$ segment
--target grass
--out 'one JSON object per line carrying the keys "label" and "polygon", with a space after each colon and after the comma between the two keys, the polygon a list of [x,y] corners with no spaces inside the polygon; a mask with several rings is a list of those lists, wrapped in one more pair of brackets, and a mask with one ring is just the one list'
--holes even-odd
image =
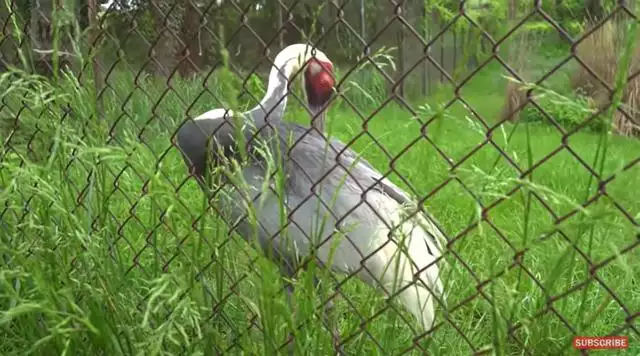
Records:
{"label": "grass", "polygon": [[[4,92],[1,109],[4,144],[0,156],[0,204],[3,268],[0,272],[0,326],[2,355],[49,354],[182,354],[205,355],[221,353],[273,354],[302,320],[312,320],[296,332],[298,354],[330,354],[331,338],[314,311],[331,293],[325,286],[315,291],[309,282],[314,270],[303,272],[296,283],[295,316],[284,298],[278,270],[237,235],[232,234],[203,197],[194,180],[187,178],[184,164],[170,139],[187,111],[192,116],[220,105],[210,93],[202,94],[203,80],[174,82],[170,91],[165,83],[142,79],[137,87],[132,76],[120,73],[111,76],[104,100],[104,121],[95,120],[95,100],[90,88],[67,78],[54,85],[27,77],[11,80],[12,93]],[[367,123],[368,134],[361,135],[363,120],[343,101],[335,104],[329,114],[329,132],[345,142],[354,138],[353,147],[384,173],[393,165],[392,181],[421,197],[434,190],[425,203],[451,237],[444,280],[449,291],[448,312],[432,338],[416,339],[414,320],[395,303],[387,303],[379,294],[352,278],[340,288],[336,321],[349,354],[394,355],[418,345],[434,354],[459,355],[491,349],[498,354],[521,355],[523,348],[536,355],[570,354],[573,332],[580,335],[629,334],[632,355],[640,352],[640,338],[624,323],[640,327],[630,315],[639,311],[638,277],[640,272],[638,241],[640,210],[640,166],[624,167],[638,158],[640,141],[609,136],[602,168],[592,168],[603,180],[615,175],[597,201],[584,208],[580,205],[598,194],[589,169],[602,151],[601,135],[578,132],[564,139],[554,127],[537,124],[506,124],[493,131],[489,144],[487,131],[458,100],[446,110],[440,108],[453,97],[446,89],[415,106],[418,115],[414,117],[396,103],[389,103]],[[488,68],[465,85],[461,95],[489,126],[498,118],[504,101],[495,70]],[[352,86],[345,94],[365,116],[377,109]],[[306,123],[307,118],[293,99],[288,119]],[[211,76],[205,83],[217,97],[225,97]],[[437,116],[426,129],[428,140],[421,136],[421,122]],[[520,179],[521,172],[532,169],[533,173]],[[257,97],[260,87],[252,86]]]}

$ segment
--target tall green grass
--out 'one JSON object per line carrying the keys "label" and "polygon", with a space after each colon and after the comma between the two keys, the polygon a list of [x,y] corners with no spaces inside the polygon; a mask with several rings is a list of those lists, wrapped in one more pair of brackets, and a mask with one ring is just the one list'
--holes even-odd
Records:
{"label": "tall green grass", "polygon": [[[290,331],[295,333],[298,354],[331,354],[331,338],[317,310],[332,292],[325,284],[317,291],[310,282],[319,269],[302,272],[296,283],[295,314],[283,293],[278,268],[228,228],[191,178],[171,139],[179,124],[187,118],[234,101],[241,82],[233,83],[235,94],[223,89],[215,76],[167,83],[119,71],[108,77],[102,113],[97,113],[92,86],[63,75],[56,83],[25,73],[4,74],[2,84],[0,175],[0,206],[3,265],[0,275],[0,333],[2,355],[49,354],[271,354],[280,349]],[[456,355],[491,349],[498,354],[522,354],[524,348],[537,355],[570,354],[573,332],[582,335],[629,334],[632,354],[637,352],[640,339],[624,323],[640,326],[629,314],[637,313],[640,303],[637,287],[640,268],[638,242],[640,212],[639,165],[625,168],[639,156],[640,141],[610,136],[604,144],[599,134],[577,132],[564,140],[555,128],[538,124],[504,125],[489,133],[459,100],[444,109],[451,96],[444,91],[416,105],[417,117],[391,102],[367,122],[365,136],[363,119],[339,99],[329,112],[329,133],[345,142],[354,139],[353,148],[404,189],[422,197],[449,180],[424,202],[451,238],[444,281],[448,292],[448,312],[440,311],[432,338],[417,338],[415,321],[399,306],[352,278],[340,287],[342,297],[336,299],[336,323],[348,354],[398,354],[408,349],[417,354],[416,344],[433,354]],[[503,90],[492,91],[496,75],[492,72],[480,73],[463,91],[463,96],[490,126],[500,114]],[[379,78],[375,72],[360,72],[345,80],[345,95],[366,116],[386,99],[383,89],[370,93],[358,78]],[[580,206],[598,193],[587,165],[593,168],[603,180],[616,175],[605,187],[606,194],[586,207]],[[308,116],[292,98],[286,119],[308,124]],[[264,86],[255,78],[247,88],[259,100]],[[254,104],[246,93],[238,104],[242,110]],[[533,173],[521,178],[521,172],[534,168]],[[606,161],[601,158],[606,143]]]}

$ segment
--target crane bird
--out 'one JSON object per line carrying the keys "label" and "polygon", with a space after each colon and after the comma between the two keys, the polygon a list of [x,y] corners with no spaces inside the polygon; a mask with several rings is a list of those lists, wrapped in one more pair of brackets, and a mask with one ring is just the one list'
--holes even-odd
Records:
{"label": "crane bird", "polygon": [[[445,299],[438,262],[441,256],[444,235],[430,216],[418,210],[407,194],[342,143],[334,139],[327,140],[322,133],[328,104],[333,94],[333,64],[322,52],[304,44],[295,44],[287,47],[276,56],[269,78],[266,96],[256,107],[244,113],[243,136],[248,141],[255,135],[268,140],[276,136],[278,144],[269,147],[282,150],[282,168],[284,175],[283,197],[262,187],[270,184],[263,158],[253,156],[240,173],[250,189],[237,188],[224,204],[229,204],[232,218],[239,219],[247,214],[247,200],[262,201],[254,207],[256,224],[245,220],[237,223],[237,231],[246,238],[255,230],[261,247],[274,255],[284,274],[292,275],[302,258],[313,254],[324,266],[336,271],[356,275],[367,284],[383,290],[387,296],[395,296],[413,314],[426,330],[433,327],[436,303],[433,297]],[[214,109],[184,124],[177,132],[177,142],[186,163],[203,186],[207,155],[217,156],[219,165],[220,155],[237,157],[234,125],[226,117],[239,116],[224,109]],[[312,116],[312,128],[282,120],[287,100],[289,79],[302,68],[308,105]],[[282,219],[289,222],[286,233],[282,233]],[[213,137],[214,149],[208,146],[208,137]],[[256,145],[249,143],[247,151]],[[283,201],[287,209],[280,209]]]}

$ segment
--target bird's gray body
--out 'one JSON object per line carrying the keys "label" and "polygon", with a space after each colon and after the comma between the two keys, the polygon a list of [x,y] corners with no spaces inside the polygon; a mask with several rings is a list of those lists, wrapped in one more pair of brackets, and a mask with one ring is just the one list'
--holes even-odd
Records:
{"label": "bird's gray body", "polygon": [[[285,177],[283,189],[276,189],[273,181],[265,182],[268,163],[258,154],[251,154],[250,163],[242,168],[241,175],[245,184],[240,187],[234,179],[234,188],[220,198],[239,234],[247,238],[255,236],[263,249],[276,255],[286,270],[292,272],[300,258],[307,256],[313,250],[320,261],[335,270],[346,273],[358,273],[363,280],[377,287],[383,273],[379,268],[389,262],[388,253],[384,252],[383,244],[388,243],[393,248],[396,242],[388,242],[380,234],[381,223],[390,227],[400,222],[384,219],[400,207],[411,205],[411,201],[403,191],[372,168],[369,163],[339,142],[331,139],[331,147],[322,135],[306,127],[286,122],[274,122],[273,128],[260,126],[260,135],[252,137],[257,130],[249,130],[250,126],[245,126],[245,140],[250,143],[247,151],[251,153],[258,142],[268,142],[273,158],[277,148],[281,154],[280,166]],[[216,157],[218,150],[227,151],[225,157],[237,149],[232,127],[221,119],[204,119],[192,124],[202,124],[207,133],[195,127],[188,140],[192,145],[201,147],[196,154],[186,155],[194,157],[205,151],[207,136],[220,126],[225,128],[212,135],[218,143],[210,154]],[[423,225],[415,224],[412,228],[422,229],[425,233],[421,242],[430,255],[420,263],[414,272],[428,266],[440,257],[442,234],[432,221],[422,221]],[[438,295],[442,295],[442,285],[436,274],[426,274],[426,283]],[[250,201],[257,220],[257,225],[246,217]],[[287,209],[279,209],[282,200]],[[387,203],[391,200],[398,205],[392,206]],[[341,230],[343,234],[334,234],[334,230]],[[285,221],[286,234],[282,234],[283,226]]]}
{"label": "bird's gray body", "polygon": [[[245,184],[239,185],[237,179],[228,179],[235,187],[221,196],[220,200],[238,233],[248,239],[253,236],[267,252],[274,253],[288,273],[292,273],[300,260],[313,252],[321,263],[337,271],[357,274],[362,280],[375,287],[381,287],[390,294],[397,290],[392,284],[402,287],[414,280],[416,274],[419,280],[416,292],[399,292],[400,298],[428,328],[433,322],[433,301],[425,291],[442,296],[442,285],[435,262],[440,256],[444,236],[430,218],[422,214],[403,224],[404,209],[411,205],[409,197],[399,188],[379,173],[369,163],[339,141],[327,139],[314,129],[281,120],[286,100],[286,96],[268,110],[254,109],[244,114],[242,133],[248,145],[249,161],[236,174],[241,176]],[[222,118],[224,111],[219,109],[186,124],[178,131],[178,144],[188,165],[194,166],[194,173],[203,185],[207,153],[219,166],[224,159],[238,157],[237,141],[231,119]],[[279,185],[267,176],[277,160],[277,165],[284,177],[281,189],[274,188]],[[402,257],[397,268],[389,265],[396,263],[392,255],[397,254],[402,243],[409,250],[408,257]],[[253,210],[257,224],[246,217],[249,209]],[[269,148],[271,160],[258,153],[264,151],[264,146]],[[208,137],[213,137],[214,146],[207,146]],[[407,242],[398,241],[407,237]],[[389,274],[388,269],[397,272]],[[390,234],[391,228],[397,232]]]}

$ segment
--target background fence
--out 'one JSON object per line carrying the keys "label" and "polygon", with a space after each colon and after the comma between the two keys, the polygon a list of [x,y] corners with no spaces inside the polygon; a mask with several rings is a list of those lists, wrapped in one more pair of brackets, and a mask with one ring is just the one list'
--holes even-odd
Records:
{"label": "background fence", "polygon": [[[3,265],[0,275],[1,354],[167,354],[272,353],[286,350],[288,332],[294,332],[297,352],[333,353],[332,337],[316,311],[329,300],[334,301],[342,346],[348,354],[397,354],[405,352],[437,354],[561,354],[570,351],[573,335],[628,335],[632,355],[640,352],[640,192],[640,143],[637,139],[640,72],[635,3],[630,1],[327,1],[297,0],[124,1],[4,0],[0,12],[0,207]],[[422,201],[447,231],[445,285],[449,295],[431,330],[419,331],[405,310],[349,276],[322,276],[335,283],[316,291],[306,281],[320,270],[301,271],[296,291],[296,317],[284,297],[278,271],[225,225],[190,177],[173,142],[180,123],[214,107],[253,107],[264,92],[266,74],[276,53],[290,43],[311,41],[329,56],[336,66],[339,96],[330,109],[328,132],[359,152],[381,172]],[[285,118],[309,124],[300,102],[291,102]],[[224,67],[223,53],[229,53],[229,67]]]}

